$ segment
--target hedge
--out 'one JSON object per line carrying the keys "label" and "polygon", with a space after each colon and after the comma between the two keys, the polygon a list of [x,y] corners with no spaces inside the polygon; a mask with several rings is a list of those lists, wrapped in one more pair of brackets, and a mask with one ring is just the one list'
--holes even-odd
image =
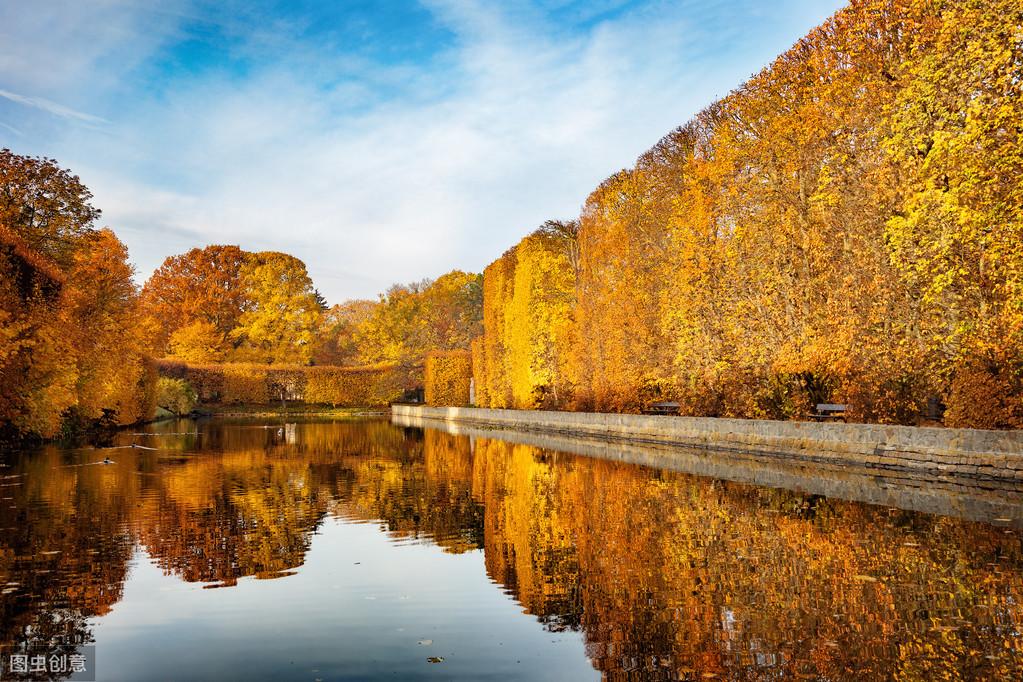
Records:
{"label": "hedge", "polygon": [[385,364],[362,367],[267,365],[243,363],[193,364],[171,360],[161,360],[157,363],[162,376],[186,380],[192,386],[201,404],[268,404],[284,401],[301,401],[338,407],[386,405],[401,398],[404,392],[418,385],[420,380],[420,368],[393,364]]}
{"label": "hedge", "polygon": [[470,392],[470,382],[472,378],[472,364],[470,351],[454,350],[443,352],[433,352],[427,355],[424,374],[425,400],[428,405],[447,406],[464,406],[469,404]]}

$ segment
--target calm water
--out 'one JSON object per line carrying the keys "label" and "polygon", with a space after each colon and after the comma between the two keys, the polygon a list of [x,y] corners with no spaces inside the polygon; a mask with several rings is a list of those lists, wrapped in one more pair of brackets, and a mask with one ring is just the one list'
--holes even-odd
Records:
{"label": "calm water", "polygon": [[[151,434],[120,437],[156,449],[54,450],[5,456],[0,473],[0,642],[7,647],[54,638],[95,646],[98,680],[277,679],[596,679],[1023,679],[1023,553],[1017,518],[969,521],[602,460],[491,439],[371,422],[221,422],[162,424]],[[93,464],[109,454],[114,464]]]}

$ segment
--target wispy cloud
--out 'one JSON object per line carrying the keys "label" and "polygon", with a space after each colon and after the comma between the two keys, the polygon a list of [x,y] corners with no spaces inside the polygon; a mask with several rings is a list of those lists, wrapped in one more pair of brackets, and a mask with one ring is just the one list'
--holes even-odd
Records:
{"label": "wispy cloud", "polygon": [[86,113],[75,110],[71,108],[43,98],[27,96],[0,89],[0,96],[14,102],[27,106],[36,108],[59,117],[97,124],[108,123],[106,119]]}
{"label": "wispy cloud", "polygon": [[23,136],[25,134],[18,129],[5,123],[0,122],[0,128],[3,128],[19,136]]}
{"label": "wispy cloud", "polygon": [[[87,132],[53,131],[43,149],[17,144],[24,152],[49,154],[73,168],[93,188],[105,218],[127,242],[144,278],[166,256],[199,243],[240,243],[244,248],[285,250],[303,258],[327,299],[372,296],[395,281],[410,281],[457,268],[478,270],[546,218],[574,216],[588,193],[606,176],[631,162],[662,135],[754,72],[839,5],[811,0],[783,0],[768,14],[755,0],[575,3],[562,1],[488,3],[465,0],[430,0],[425,5],[444,40],[415,58],[384,59],[347,46],[350,34],[331,29],[314,41],[303,35],[310,22],[258,12],[222,12],[202,26],[217,25],[217,50],[229,50],[234,70],[224,66],[151,74],[145,88],[103,87],[74,105],[92,102],[113,123]],[[159,34],[172,47],[195,16],[209,17],[199,6],[182,8],[187,17]],[[97,83],[113,77],[106,53],[97,48],[90,52]],[[119,82],[139,77],[141,58],[131,59]],[[56,100],[65,87],[42,92]],[[248,32],[248,22],[260,23],[264,30]],[[149,54],[150,44],[138,44],[137,52]],[[124,26],[142,22],[118,16]]]}

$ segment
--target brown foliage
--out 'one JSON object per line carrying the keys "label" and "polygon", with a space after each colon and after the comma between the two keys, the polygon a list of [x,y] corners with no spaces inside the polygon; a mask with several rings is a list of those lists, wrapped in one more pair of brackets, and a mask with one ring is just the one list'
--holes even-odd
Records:
{"label": "brown foliage", "polygon": [[946,425],[991,429],[1006,428],[1019,429],[1023,427],[1023,365],[973,360],[959,369],[952,382],[945,419]]}
{"label": "brown foliage", "polygon": [[162,352],[174,333],[183,328],[201,323],[210,327],[219,335],[218,344],[226,346],[227,335],[236,327],[246,301],[246,293],[241,284],[241,269],[246,261],[246,254],[236,245],[212,245],[204,248],[194,248],[183,254],[168,257],[146,282],[142,292],[142,304],[147,316],[154,321],[159,333],[156,345]]}

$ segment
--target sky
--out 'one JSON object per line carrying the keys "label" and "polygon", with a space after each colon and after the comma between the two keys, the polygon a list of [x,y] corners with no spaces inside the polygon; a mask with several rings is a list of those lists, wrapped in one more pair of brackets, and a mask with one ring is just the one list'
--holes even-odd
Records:
{"label": "sky", "polygon": [[590,191],[673,129],[750,77],[845,3],[834,0],[419,0],[0,0],[0,145],[18,154],[52,157],[78,175],[94,194],[102,225],[111,227],[127,245],[141,284],[167,256],[209,244],[237,244],[249,251],[284,251],[304,260],[316,286],[330,303],[376,296],[394,283],[412,282],[456,269],[478,272],[547,219],[573,219]]}

